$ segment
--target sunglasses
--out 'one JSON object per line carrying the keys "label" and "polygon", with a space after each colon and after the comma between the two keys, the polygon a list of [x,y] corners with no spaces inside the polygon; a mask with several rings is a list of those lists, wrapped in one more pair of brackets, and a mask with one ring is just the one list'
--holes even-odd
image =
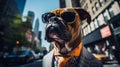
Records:
{"label": "sunglasses", "polygon": [[76,17],[76,13],[75,12],[67,11],[65,12],[63,12],[63,13],[59,15],[55,15],[54,13],[50,12],[46,13],[42,15],[42,20],[44,23],[48,22],[51,17],[56,16],[60,17],[67,23],[73,23],[74,22]]}

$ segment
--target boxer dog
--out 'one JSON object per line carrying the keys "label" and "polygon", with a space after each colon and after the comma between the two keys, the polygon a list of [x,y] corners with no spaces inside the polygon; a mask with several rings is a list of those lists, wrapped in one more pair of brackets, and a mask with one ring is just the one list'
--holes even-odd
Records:
{"label": "boxer dog", "polygon": [[91,18],[88,12],[83,9],[79,8],[59,8],[61,9],[56,9],[50,12],[43,14],[42,17],[43,22],[46,23],[45,35],[45,39],[49,42],[54,46],[54,49],[51,51],[45,56],[44,56],[42,64],[42,67],[102,67],[102,64],[90,53],[86,50],[87,49],[83,47],[82,43],[81,26],[80,28],[81,21],[85,20],[89,23],[91,22]]}

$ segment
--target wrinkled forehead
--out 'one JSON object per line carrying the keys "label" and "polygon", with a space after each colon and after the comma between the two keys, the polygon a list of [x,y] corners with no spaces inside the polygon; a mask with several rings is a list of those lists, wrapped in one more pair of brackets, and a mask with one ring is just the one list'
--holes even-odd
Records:
{"label": "wrinkled forehead", "polygon": [[63,12],[68,11],[74,12],[77,13],[74,8],[63,8],[59,9],[56,9],[51,12],[57,15],[61,15]]}

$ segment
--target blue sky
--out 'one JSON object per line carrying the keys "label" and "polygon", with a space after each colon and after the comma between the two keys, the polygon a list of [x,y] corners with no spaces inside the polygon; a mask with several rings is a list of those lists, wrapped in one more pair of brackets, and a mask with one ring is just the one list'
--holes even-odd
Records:
{"label": "blue sky", "polygon": [[[27,16],[27,12],[29,11],[33,11],[35,14],[35,20],[34,20],[35,22],[36,18],[39,18],[40,26],[39,30],[42,31],[42,45],[46,47],[47,47],[48,50],[49,43],[45,40],[44,39],[44,34],[45,36],[44,32],[45,28],[45,24],[43,22],[42,24],[41,18],[41,14],[46,13],[44,12],[49,12],[54,9],[59,8],[59,0],[27,0],[26,3],[25,8],[23,14],[25,16]],[[33,24],[33,26],[34,26],[34,25]]]}

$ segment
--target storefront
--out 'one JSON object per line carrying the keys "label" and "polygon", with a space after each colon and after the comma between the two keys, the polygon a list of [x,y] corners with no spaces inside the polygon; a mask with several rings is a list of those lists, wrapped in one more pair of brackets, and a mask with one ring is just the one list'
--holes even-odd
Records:
{"label": "storefront", "polygon": [[101,54],[107,56],[112,60],[114,57],[112,49],[112,47],[115,47],[115,45],[114,45],[112,40],[113,38],[112,37],[112,33],[109,25],[105,25],[97,29],[90,34],[85,37],[83,37],[83,41],[82,39],[84,45],[88,50],[89,51],[96,54]]}
{"label": "storefront", "polygon": [[[115,58],[120,60],[120,14],[116,16],[109,21],[108,20],[108,24],[107,25],[103,25],[103,26],[97,29],[91,33],[84,37],[83,38],[82,40],[83,44],[88,50],[89,51],[93,53],[105,54],[107,56],[111,59]],[[115,54],[113,51],[115,50],[113,49],[117,50],[117,55],[118,57],[115,57]]]}

